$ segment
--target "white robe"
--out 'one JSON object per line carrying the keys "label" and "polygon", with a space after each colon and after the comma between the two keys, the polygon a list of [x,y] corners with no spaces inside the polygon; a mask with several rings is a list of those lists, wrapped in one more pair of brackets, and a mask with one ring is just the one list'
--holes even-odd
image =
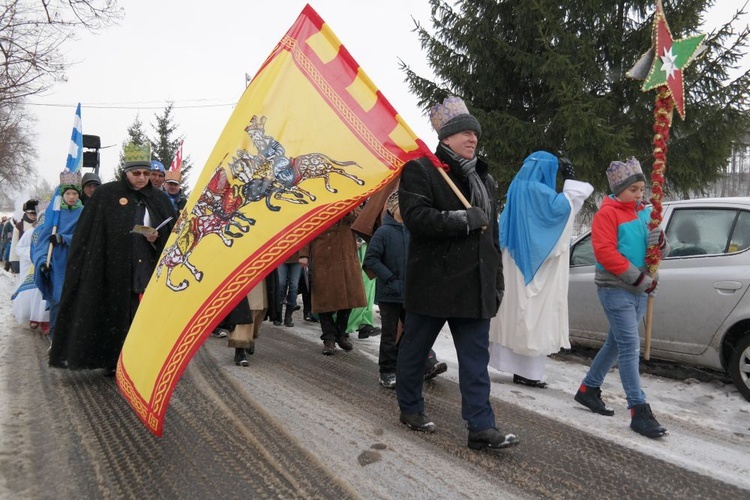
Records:
{"label": "white robe", "polygon": [[505,290],[503,301],[496,317],[491,320],[490,331],[490,366],[504,372],[516,374],[532,380],[542,380],[547,355],[558,352],[562,348],[570,348],[568,314],[569,248],[575,216],[582,207],[585,200],[593,191],[593,186],[584,182],[569,180],[564,183],[563,193],[571,204],[571,211],[566,225],[557,243],[527,286],[524,277],[506,248],[502,250],[502,256]]}
{"label": "white robe", "polygon": [[[34,287],[19,293],[12,301],[12,309],[18,325],[27,325],[31,322],[49,322],[49,311],[47,308],[47,304],[38,288]],[[19,261],[20,272],[17,278],[17,289],[30,273],[33,277],[34,270],[30,255],[31,239],[34,229],[33,227],[24,231],[24,235],[18,240],[17,247],[17,254]]]}

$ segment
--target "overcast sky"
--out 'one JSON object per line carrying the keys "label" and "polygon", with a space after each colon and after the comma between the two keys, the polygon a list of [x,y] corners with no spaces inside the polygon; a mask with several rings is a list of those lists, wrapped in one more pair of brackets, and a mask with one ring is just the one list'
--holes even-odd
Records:
{"label": "overcast sky", "polygon": [[[144,123],[146,132],[153,137],[154,114],[162,112],[167,101],[175,102],[174,118],[180,134],[185,137],[184,154],[190,156],[195,167],[189,181],[195,182],[245,86],[245,73],[253,75],[308,2],[304,0],[277,0],[270,2],[223,0],[200,2],[192,0],[118,0],[126,13],[122,22],[95,35],[82,33],[79,40],[68,45],[65,56],[72,63],[67,70],[67,82],[58,84],[46,95],[33,97],[29,109],[39,119],[35,126],[39,174],[53,185],[57,185],[59,172],[64,168],[76,102],[81,102],[84,134],[100,135],[103,146],[112,146],[101,151],[101,175],[104,181],[112,180],[126,131],[138,115]],[[415,19],[429,26],[429,6],[426,0],[389,0],[367,1],[311,0],[311,4],[408,124],[432,148],[437,141],[427,119],[418,108],[416,97],[410,94],[399,66],[400,58],[423,76],[432,76],[413,30]],[[728,6],[733,9],[743,2],[735,0],[719,0],[711,21],[728,20]]]}

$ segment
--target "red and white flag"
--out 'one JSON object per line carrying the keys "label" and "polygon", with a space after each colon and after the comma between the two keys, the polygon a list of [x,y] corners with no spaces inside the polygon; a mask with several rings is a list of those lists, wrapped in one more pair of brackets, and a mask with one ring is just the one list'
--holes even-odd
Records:
{"label": "red and white flag", "polygon": [[169,169],[169,171],[180,171],[182,162],[182,153],[183,141],[181,141],[175,154]]}

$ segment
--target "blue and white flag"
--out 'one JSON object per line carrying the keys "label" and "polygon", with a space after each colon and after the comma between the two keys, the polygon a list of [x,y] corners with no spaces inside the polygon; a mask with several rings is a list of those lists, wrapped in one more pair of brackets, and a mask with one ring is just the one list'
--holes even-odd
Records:
{"label": "blue and white flag", "polygon": [[82,135],[81,104],[78,103],[76,111],[69,149],[68,156],[67,154],[66,171],[75,172],[79,170],[82,164],[83,152]]}

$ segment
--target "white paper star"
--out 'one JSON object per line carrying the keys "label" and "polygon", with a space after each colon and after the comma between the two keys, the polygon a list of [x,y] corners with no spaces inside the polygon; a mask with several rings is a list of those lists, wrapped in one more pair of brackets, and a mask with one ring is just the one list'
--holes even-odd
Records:
{"label": "white paper star", "polygon": [[672,45],[667,49],[665,49],[665,54],[659,58],[662,60],[662,69],[666,74],[666,79],[672,78],[674,73],[677,69],[675,62],[675,56],[672,51]]}

